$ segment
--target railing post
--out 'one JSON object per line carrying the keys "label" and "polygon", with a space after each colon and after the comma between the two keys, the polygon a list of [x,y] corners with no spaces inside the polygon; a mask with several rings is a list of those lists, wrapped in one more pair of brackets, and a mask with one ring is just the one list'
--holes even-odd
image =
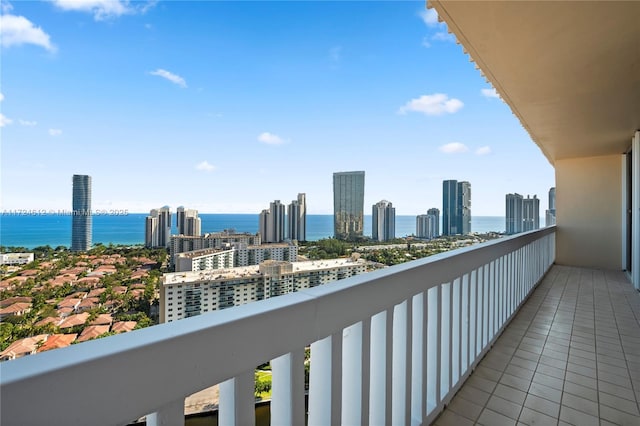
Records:
{"label": "railing post", "polygon": [[226,426],[242,426],[255,424],[255,370],[252,369],[233,378],[221,383],[219,387],[220,394],[219,401],[219,424]]}
{"label": "railing post", "polygon": [[362,402],[362,323],[358,323],[344,329],[342,358],[343,372],[341,379],[342,387],[342,407],[341,424],[354,425],[361,424]]}
{"label": "railing post", "polygon": [[343,333],[339,332],[311,344],[311,359],[309,405],[309,417],[308,422],[309,426],[319,426],[340,424],[341,420],[342,376],[342,345]]}
{"label": "railing post", "polygon": [[272,380],[271,423],[275,425],[291,425],[304,424],[305,416],[304,385],[304,349],[300,349],[271,360],[272,376]]}
{"label": "railing post", "polygon": [[146,416],[146,424],[149,426],[167,426],[184,425],[184,399],[180,399],[164,406],[157,411]]}

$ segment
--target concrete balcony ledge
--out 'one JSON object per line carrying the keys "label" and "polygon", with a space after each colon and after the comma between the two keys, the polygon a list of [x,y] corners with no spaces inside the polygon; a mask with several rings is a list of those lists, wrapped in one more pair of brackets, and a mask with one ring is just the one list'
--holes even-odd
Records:
{"label": "concrete balcony ledge", "polygon": [[433,421],[554,261],[555,226],[449,252],[292,294],[69,347],[0,364],[1,420],[3,425],[56,424],[108,424],[125,424],[147,414],[149,424],[181,424],[185,397],[215,384],[220,384],[220,420],[226,424],[245,424],[253,422],[253,369],[271,359],[273,368],[272,424],[299,424],[304,421],[304,348],[311,345],[311,374],[309,394],[309,424],[413,424]]}

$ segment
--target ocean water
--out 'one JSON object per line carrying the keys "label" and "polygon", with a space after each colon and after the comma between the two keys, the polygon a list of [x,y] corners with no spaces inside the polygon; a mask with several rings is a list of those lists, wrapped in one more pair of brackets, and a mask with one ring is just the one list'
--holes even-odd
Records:
{"label": "ocean water", "polygon": [[[71,236],[71,215],[10,215],[0,215],[0,246],[19,246],[30,248],[44,245],[69,247]],[[93,243],[114,244],[144,244],[145,220],[146,214],[129,214],[120,216],[99,215],[93,217]],[[234,229],[238,232],[256,233],[258,229],[258,214],[201,214],[202,232],[217,232],[226,229]],[[333,236],[333,215],[307,215],[307,240],[312,241]],[[472,232],[505,232],[505,217],[485,216],[472,217]],[[396,237],[404,237],[415,233],[415,216],[396,216]],[[364,216],[365,235],[371,236],[371,216]]]}

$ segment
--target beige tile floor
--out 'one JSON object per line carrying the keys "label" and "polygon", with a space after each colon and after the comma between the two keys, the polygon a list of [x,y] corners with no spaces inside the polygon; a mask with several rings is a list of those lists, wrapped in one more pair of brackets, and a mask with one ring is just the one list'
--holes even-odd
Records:
{"label": "beige tile floor", "polygon": [[439,426],[460,426],[478,424],[488,426],[513,425],[640,425],[640,295],[631,285],[623,273],[554,265],[550,271],[444,411],[434,422]]}

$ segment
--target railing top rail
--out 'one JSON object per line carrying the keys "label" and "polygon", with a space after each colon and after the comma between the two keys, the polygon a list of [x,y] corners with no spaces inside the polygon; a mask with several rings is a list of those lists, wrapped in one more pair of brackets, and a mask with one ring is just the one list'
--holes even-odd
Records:
{"label": "railing top rail", "polygon": [[[555,232],[555,226],[542,229],[444,253],[295,293],[114,336],[39,354],[0,364],[1,424],[12,424],[11,418],[20,418],[20,424],[56,424],[57,418],[67,424],[86,424],[88,416],[108,425],[136,420],[142,414],[156,411],[164,405],[241,373],[265,361],[314,342],[444,282],[448,282],[519,248]],[[19,411],[36,404],[38,408],[27,412]]]}

